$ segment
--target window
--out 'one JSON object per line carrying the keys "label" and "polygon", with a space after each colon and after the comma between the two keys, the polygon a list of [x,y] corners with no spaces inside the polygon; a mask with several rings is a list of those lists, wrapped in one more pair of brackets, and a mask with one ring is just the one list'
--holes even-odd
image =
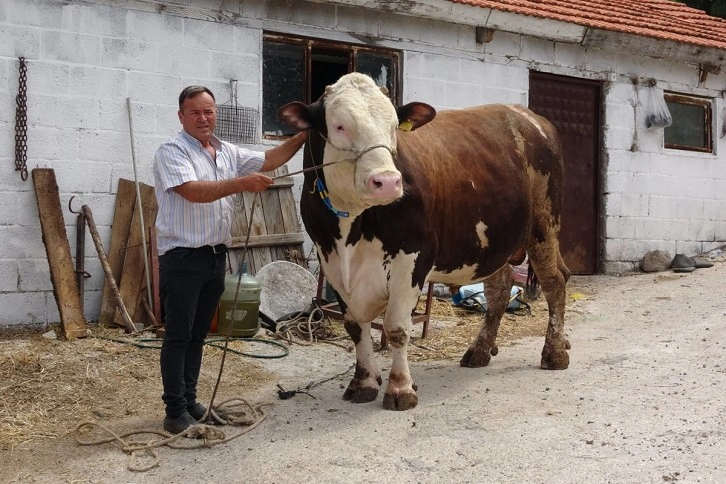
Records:
{"label": "window", "polygon": [[664,129],[665,147],[674,149],[696,151],[709,153],[713,151],[712,134],[712,126],[711,101],[708,99],[665,93],[664,97],[672,118],[672,124]]}
{"label": "window", "polygon": [[400,102],[399,77],[400,73],[400,57],[398,51],[272,34],[265,34],[263,40],[263,103],[262,128],[264,138],[277,138],[294,134],[278,119],[277,110],[283,105],[291,101],[313,102],[319,98],[326,86],[335,82],[343,75],[352,72],[361,72],[370,75],[379,85],[388,89],[389,96],[396,105]]}

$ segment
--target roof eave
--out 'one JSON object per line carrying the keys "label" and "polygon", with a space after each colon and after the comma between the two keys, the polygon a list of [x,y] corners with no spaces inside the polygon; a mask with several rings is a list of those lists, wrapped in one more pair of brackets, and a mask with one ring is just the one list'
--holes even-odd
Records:
{"label": "roof eave", "polygon": [[531,36],[548,40],[578,44],[583,46],[621,53],[625,52],[662,59],[693,64],[710,64],[716,66],[726,65],[726,50],[646,36],[593,28],[578,24],[452,2],[448,0],[412,0],[397,2],[382,0],[310,0],[317,3],[355,7],[454,23]]}

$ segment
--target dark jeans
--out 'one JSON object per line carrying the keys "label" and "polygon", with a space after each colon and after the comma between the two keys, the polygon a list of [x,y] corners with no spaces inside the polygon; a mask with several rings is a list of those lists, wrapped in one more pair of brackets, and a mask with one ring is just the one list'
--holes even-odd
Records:
{"label": "dark jeans", "polygon": [[178,248],[167,252],[159,257],[160,294],[162,298],[164,309],[165,334],[161,349],[160,362],[162,381],[164,390],[162,398],[166,405],[166,416],[177,417],[186,412],[187,405],[192,405],[196,400],[196,386],[201,367],[204,342],[224,287],[226,256],[224,252],[215,254],[208,245],[207,247],[195,249]]}

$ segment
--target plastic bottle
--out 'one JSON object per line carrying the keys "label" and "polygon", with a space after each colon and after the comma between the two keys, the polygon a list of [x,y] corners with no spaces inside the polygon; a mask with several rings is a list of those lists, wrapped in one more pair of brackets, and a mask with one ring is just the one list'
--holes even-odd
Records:
{"label": "plastic bottle", "polygon": [[243,261],[238,273],[232,274],[225,277],[225,289],[220,300],[219,320],[217,330],[218,334],[234,337],[252,337],[260,330],[259,314],[261,283],[253,276],[248,273],[247,261]]}
{"label": "plastic bottle", "polygon": [[722,254],[722,250],[720,249],[714,249],[709,252],[709,258],[711,259],[715,259],[721,256]]}

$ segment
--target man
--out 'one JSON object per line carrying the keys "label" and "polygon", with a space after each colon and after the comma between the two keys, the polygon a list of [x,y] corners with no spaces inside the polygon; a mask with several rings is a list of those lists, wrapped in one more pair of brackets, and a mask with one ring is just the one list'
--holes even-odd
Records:
{"label": "man", "polygon": [[224,287],[227,248],[232,242],[230,229],[233,217],[233,195],[242,192],[259,192],[268,188],[274,180],[259,172],[274,170],[288,161],[307,140],[307,132],[301,132],[266,152],[254,152],[220,140],[213,134],[216,121],[216,108],[214,94],[204,86],[188,86],[180,93],[178,114],[183,130],[159,147],[154,160],[155,191],[159,207],[156,221],[159,262],[160,291],[164,308],[165,334],[160,357],[163,392],[162,398],[167,407],[163,428],[174,434],[181,433],[204,416],[206,408],[196,400],[196,387],[201,365],[204,342]]}

